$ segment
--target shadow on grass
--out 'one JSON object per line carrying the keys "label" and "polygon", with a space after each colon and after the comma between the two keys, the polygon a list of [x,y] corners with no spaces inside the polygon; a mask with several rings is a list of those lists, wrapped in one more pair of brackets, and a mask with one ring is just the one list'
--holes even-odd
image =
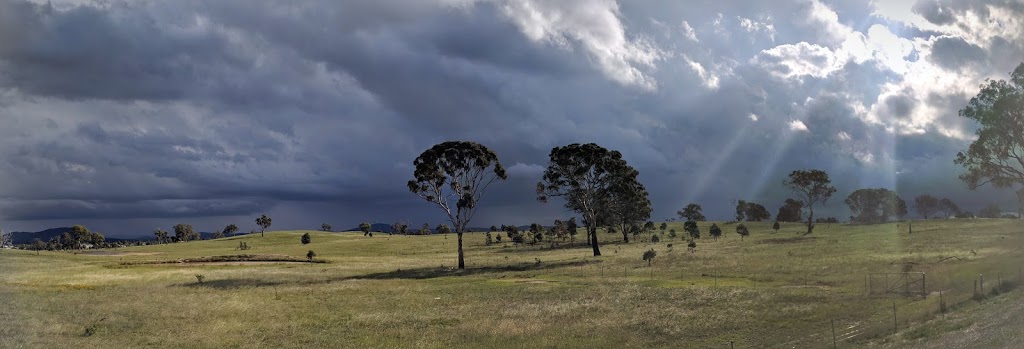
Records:
{"label": "shadow on grass", "polygon": [[276,286],[285,284],[281,282],[274,282],[252,279],[220,279],[218,280],[212,280],[201,283],[194,283],[178,284],[175,286],[180,286],[194,288],[202,288],[223,289],[221,290],[259,287]]}
{"label": "shadow on grass", "polygon": [[456,277],[493,274],[508,272],[517,272],[534,271],[576,267],[600,263],[600,261],[563,261],[565,262],[535,263],[525,263],[503,266],[489,266],[469,268],[462,270],[450,268],[428,267],[423,268],[399,269],[392,271],[323,279],[274,281],[268,281],[244,278],[209,280],[202,283],[175,284],[175,286],[195,288],[228,289],[234,289],[279,286],[307,286],[352,280],[420,280],[447,277]]}
{"label": "shadow on grass", "polygon": [[399,269],[395,271],[375,273],[353,276],[344,278],[341,280],[358,279],[380,280],[397,279],[428,279],[452,276],[467,276],[507,272],[515,272],[532,271],[554,269],[568,267],[577,267],[590,264],[599,263],[598,261],[568,261],[564,262],[542,263],[527,263],[503,266],[490,266],[470,268],[462,270],[450,268],[439,268],[435,267],[406,269]]}

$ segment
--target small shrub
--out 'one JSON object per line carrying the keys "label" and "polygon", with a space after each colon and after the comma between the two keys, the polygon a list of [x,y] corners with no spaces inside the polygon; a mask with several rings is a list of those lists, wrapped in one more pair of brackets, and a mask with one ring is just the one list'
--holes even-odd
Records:
{"label": "small shrub", "polygon": [[656,235],[652,235],[651,238],[651,242],[654,243],[658,243],[660,242],[660,238]]}
{"label": "small shrub", "polygon": [[249,250],[250,248],[251,247],[244,242],[239,242],[239,246],[236,248],[239,250]]}
{"label": "small shrub", "polygon": [[694,240],[690,240],[687,246],[688,247],[688,251],[692,253],[696,251],[697,244],[696,243]]}
{"label": "small shrub", "polygon": [[195,276],[199,284],[202,284],[205,278],[205,276],[201,274],[196,274]]}
{"label": "small shrub", "polygon": [[643,260],[647,261],[650,267],[651,263],[656,256],[656,251],[653,250],[655,249],[650,249],[644,253],[642,257]]}
{"label": "small shrub", "polygon": [[311,238],[309,234],[310,233],[304,233],[301,237],[301,241],[302,245],[306,245],[310,243],[311,243]]}
{"label": "small shrub", "polygon": [[308,261],[311,263],[316,255],[316,254],[313,250],[309,250],[306,255]]}

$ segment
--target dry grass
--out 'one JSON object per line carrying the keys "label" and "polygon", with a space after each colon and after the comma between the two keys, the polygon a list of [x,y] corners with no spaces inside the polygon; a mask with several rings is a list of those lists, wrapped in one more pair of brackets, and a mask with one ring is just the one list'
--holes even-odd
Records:
{"label": "dry grass", "polygon": [[[0,259],[0,347],[132,347],[265,348],[342,347],[396,348],[491,347],[718,347],[733,340],[738,347],[780,347],[796,341],[798,347],[824,347],[825,342],[814,338],[832,319],[845,323],[872,320],[892,303],[889,298],[864,296],[864,273],[900,271],[911,261],[914,271],[928,272],[931,290],[961,289],[979,272],[1016,275],[1024,239],[1021,222],[1011,220],[915,221],[913,236],[895,224],[849,226],[820,224],[813,237],[799,238],[800,227],[794,223],[773,234],[769,223],[748,223],[753,235],[741,242],[732,225],[722,225],[727,235],[718,241],[701,240],[696,253],[686,252],[685,242],[664,240],[659,244],[615,242],[622,236],[601,233],[603,257],[592,257],[588,247],[485,245],[483,234],[466,235],[467,271],[454,270],[455,236],[398,236],[311,232],[313,244],[302,246],[298,239],[305,231],[281,232],[189,243],[127,248],[103,255],[54,252],[2,251]],[[241,254],[235,249],[241,240],[254,247],[244,253],[288,256],[303,260],[307,249],[329,263],[223,264],[148,265],[143,263]],[[932,298],[898,300],[901,309],[925,313],[937,303]],[[650,247],[658,252],[651,268],[640,257]],[[197,284],[195,274],[205,275],[205,283]]]}

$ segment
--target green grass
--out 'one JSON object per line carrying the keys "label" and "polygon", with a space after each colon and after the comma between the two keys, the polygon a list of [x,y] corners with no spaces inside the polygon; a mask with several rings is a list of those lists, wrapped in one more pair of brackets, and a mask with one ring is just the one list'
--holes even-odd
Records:
{"label": "green grass", "polygon": [[[1023,263],[1024,224],[1016,220],[914,221],[914,233],[908,236],[905,224],[852,225],[819,225],[813,236],[799,237],[802,226],[787,223],[775,234],[768,223],[747,223],[753,234],[741,242],[733,224],[721,224],[727,236],[715,242],[707,237],[707,222],[696,253],[688,253],[683,240],[621,244],[621,235],[601,233],[603,257],[596,257],[578,240],[575,247],[485,245],[483,233],[465,235],[467,270],[455,271],[456,236],[398,236],[311,232],[313,244],[300,245],[302,230],[197,242],[104,250],[105,255],[0,250],[0,347],[134,347],[257,348],[351,347],[393,348],[496,347],[726,347],[733,340],[738,348],[830,346],[829,321],[860,332],[847,342],[858,345],[876,343],[891,332],[891,302],[897,301],[902,327],[937,317],[939,289],[953,312],[970,304],[971,281],[981,272],[994,284],[996,274],[1015,280]],[[910,262],[914,271],[927,272],[930,295],[926,299],[864,295],[864,276],[870,272],[900,272]],[[327,263],[190,263],[146,264],[150,262],[243,254],[288,256],[303,259],[309,249]],[[650,247],[658,252],[651,268],[640,257]],[[927,337],[937,332],[919,328],[905,337]],[[241,240],[254,248],[246,251],[235,250]],[[195,274],[205,275],[205,283],[197,284]],[[669,223],[670,227],[682,232],[681,223]]]}

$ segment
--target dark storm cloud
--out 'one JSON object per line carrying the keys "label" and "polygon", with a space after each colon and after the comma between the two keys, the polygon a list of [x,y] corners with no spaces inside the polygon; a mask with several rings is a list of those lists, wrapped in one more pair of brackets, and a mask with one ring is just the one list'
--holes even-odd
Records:
{"label": "dark storm cloud", "polygon": [[919,14],[930,22],[936,24],[941,25],[950,24],[955,22],[955,17],[951,10],[943,5],[939,0],[920,0],[914,5],[913,10],[914,12]]}
{"label": "dark storm cloud", "polygon": [[[315,228],[325,221],[344,228],[358,221],[437,223],[442,218],[436,209],[406,192],[412,159],[435,142],[452,139],[478,140],[497,151],[512,177],[491,189],[474,225],[517,224],[571,216],[558,202],[538,204],[533,190],[553,146],[590,141],[621,151],[650,191],[658,219],[666,219],[689,201],[702,203],[710,217],[728,217],[737,198],[762,202],[773,212],[790,193],[779,185],[787,172],[799,168],[826,168],[845,194],[860,186],[906,186],[912,192],[957,185],[951,156],[967,143],[933,132],[917,136],[893,135],[886,123],[906,119],[925,104],[954,110],[939,117],[943,124],[960,125],[954,111],[969,95],[943,93],[921,96],[909,87],[879,101],[885,86],[906,80],[874,58],[858,61],[840,55],[845,26],[857,31],[885,22],[859,1],[712,3],[579,1],[556,16],[517,17],[510,1],[366,1],[282,3],[274,1],[189,1],[154,3],[102,3],[38,5],[23,1],[0,0],[0,154],[9,166],[0,167],[0,216],[21,226],[87,222],[107,232],[137,232],[188,221],[205,228],[250,221],[262,211],[274,216],[275,228]],[[938,43],[928,57],[944,67],[985,66],[986,60],[1001,72],[1014,63],[986,55],[1021,53],[1018,41],[996,37],[980,52],[958,50],[955,42]],[[975,7],[959,2],[941,5],[958,15]],[[866,120],[866,110],[878,103],[880,120]],[[842,205],[833,203],[825,213],[844,218]],[[565,4],[545,1],[535,8],[551,10]],[[906,34],[927,39],[920,29],[903,27]],[[692,40],[684,31],[683,21],[695,31]],[[910,184],[900,172],[921,177]]]}
{"label": "dark storm cloud", "polygon": [[935,41],[932,53],[928,58],[943,68],[951,70],[957,70],[966,65],[983,63],[986,58],[986,54],[982,48],[976,45],[967,42],[961,38],[949,37],[942,37]]}

